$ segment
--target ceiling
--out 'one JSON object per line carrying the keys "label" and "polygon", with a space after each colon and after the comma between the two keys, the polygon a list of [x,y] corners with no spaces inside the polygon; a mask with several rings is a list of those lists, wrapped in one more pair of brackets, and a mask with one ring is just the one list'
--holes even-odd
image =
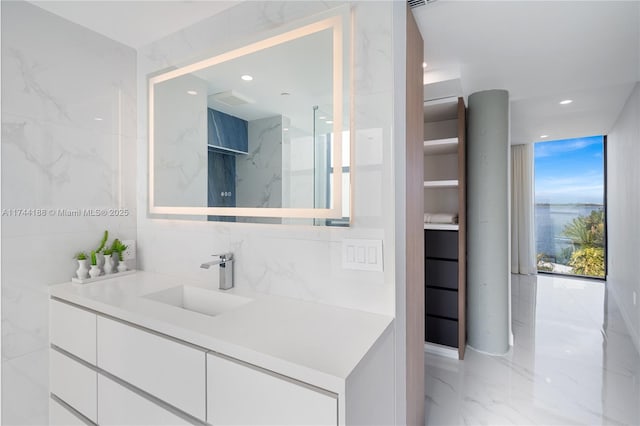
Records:
{"label": "ceiling", "polygon": [[127,1],[100,1],[78,0],[72,1],[36,0],[31,2],[39,7],[92,30],[133,48],[139,48],[238,4],[237,0],[224,1],[220,0],[198,1],[189,0],[177,1]]}
{"label": "ceiling", "polygon": [[[539,141],[541,135],[548,135],[549,140],[609,133],[635,83],[640,80],[640,1],[521,1],[481,1],[439,0],[414,9],[413,13],[425,41],[425,59],[428,64],[425,75],[425,99],[472,94],[477,91],[492,89],[506,89],[511,93],[511,142],[515,144]],[[237,1],[64,1],[38,0],[31,3],[129,46],[139,48],[237,4]],[[558,105],[562,99],[574,99],[571,105]]]}
{"label": "ceiling", "polygon": [[[511,143],[516,144],[539,141],[541,135],[548,135],[548,140],[604,134],[610,131],[636,82],[640,80],[640,1],[456,1],[441,0],[416,8],[413,12],[425,42],[425,60],[427,64],[425,76],[425,99],[463,95],[490,89],[505,89],[509,91],[511,103]],[[564,106],[558,103],[565,99],[573,99],[573,103]]]}

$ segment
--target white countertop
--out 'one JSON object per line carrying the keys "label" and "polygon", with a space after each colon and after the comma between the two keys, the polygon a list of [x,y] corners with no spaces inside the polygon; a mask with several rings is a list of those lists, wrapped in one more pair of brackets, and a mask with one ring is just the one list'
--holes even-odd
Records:
{"label": "white countertop", "polygon": [[203,284],[152,273],[139,271],[134,274],[87,284],[66,283],[50,287],[52,296],[184,341],[338,393],[343,393],[345,380],[377,340],[392,323],[392,317],[294,299],[249,293],[235,288],[224,292],[254,298],[251,302],[216,316],[208,316],[141,297],[148,294],[179,285],[189,285],[214,289]]}

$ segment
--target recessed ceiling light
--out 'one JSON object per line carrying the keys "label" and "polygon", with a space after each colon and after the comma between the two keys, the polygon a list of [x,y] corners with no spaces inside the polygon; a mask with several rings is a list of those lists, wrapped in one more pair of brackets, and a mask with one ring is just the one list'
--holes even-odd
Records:
{"label": "recessed ceiling light", "polygon": [[326,116],[322,116],[318,117],[318,119],[323,120],[327,118]]}
{"label": "recessed ceiling light", "polygon": [[241,76],[241,79],[245,81],[252,81],[253,79],[254,78],[250,75],[246,74]]}
{"label": "recessed ceiling light", "polygon": [[289,128],[285,128],[282,130],[287,131],[289,130]]}
{"label": "recessed ceiling light", "polygon": [[333,121],[332,120],[328,120],[324,122],[327,124],[333,124]]}
{"label": "recessed ceiling light", "polygon": [[546,135],[541,135],[540,138],[542,139],[547,138],[550,136],[548,135],[544,134]]}
{"label": "recessed ceiling light", "polygon": [[103,121],[103,118],[99,117],[94,117],[94,120],[97,121]]}
{"label": "recessed ceiling light", "polygon": [[197,95],[198,93],[197,91],[193,90],[189,90],[188,89],[187,94],[192,95]]}
{"label": "recessed ceiling light", "polygon": [[567,105],[573,102],[573,100],[569,99],[568,99],[561,101],[560,104],[563,105]]}
{"label": "recessed ceiling light", "polygon": [[427,67],[427,63],[425,62],[423,62],[422,65],[423,68],[426,68]]}

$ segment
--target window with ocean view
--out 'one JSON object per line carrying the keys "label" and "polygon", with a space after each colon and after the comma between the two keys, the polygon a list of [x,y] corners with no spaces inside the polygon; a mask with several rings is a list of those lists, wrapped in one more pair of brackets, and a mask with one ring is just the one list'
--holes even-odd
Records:
{"label": "window with ocean view", "polygon": [[604,278],[606,253],[605,216],[605,136],[590,137],[535,143],[535,220],[537,267],[538,271]]}

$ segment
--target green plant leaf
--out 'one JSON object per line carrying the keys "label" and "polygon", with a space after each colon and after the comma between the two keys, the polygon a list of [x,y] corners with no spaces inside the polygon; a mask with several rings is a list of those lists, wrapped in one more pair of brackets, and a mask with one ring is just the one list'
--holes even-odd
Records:
{"label": "green plant leaf", "polygon": [[108,230],[105,230],[103,236],[103,237],[98,248],[96,250],[97,253],[100,253],[103,249],[104,248],[108,238]]}

